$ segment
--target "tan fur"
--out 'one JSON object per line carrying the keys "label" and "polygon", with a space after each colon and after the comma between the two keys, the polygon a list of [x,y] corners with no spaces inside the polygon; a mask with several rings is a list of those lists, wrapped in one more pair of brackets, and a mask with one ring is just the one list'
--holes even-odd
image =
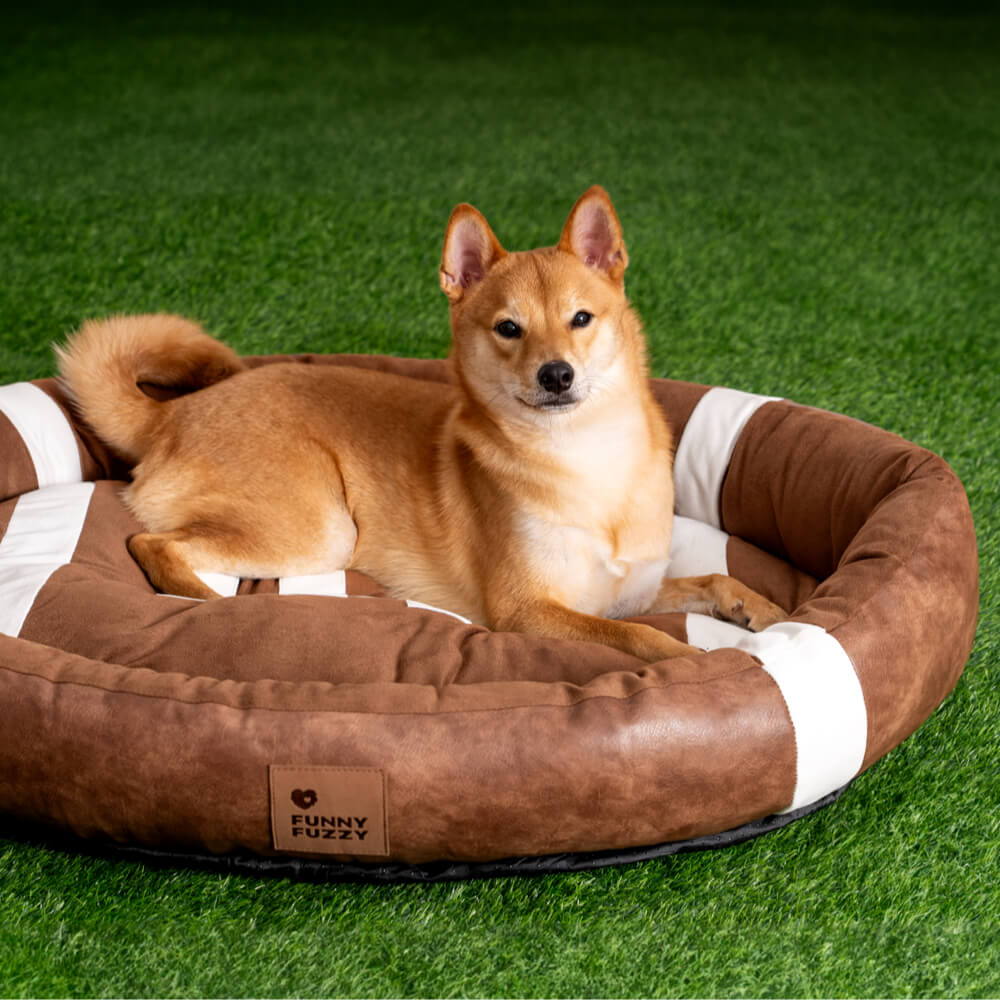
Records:
{"label": "tan fur", "polygon": [[[726,576],[663,581],[670,544],[673,504],[671,433],[649,390],[641,324],[625,298],[623,279],[628,260],[617,217],[604,189],[594,187],[576,203],[556,247],[507,254],[482,216],[468,204],[454,209],[446,235],[439,280],[452,305],[454,387],[352,368],[277,364],[246,371],[232,352],[189,321],[163,314],[87,322],[58,353],[61,373],[84,415],[103,439],[137,463],[125,498],[147,531],[130,539],[130,550],[157,588],[199,599],[216,596],[194,572],[217,571],[248,577],[303,575],[352,568],[368,573],[392,593],[458,612],[489,627],[600,642],[650,661],[695,651],[650,626],[613,620],[651,610],[706,610],[757,629],[783,617],[781,610]],[[208,387],[156,403],[138,387],[140,383]],[[561,361],[573,368],[570,388],[543,377],[542,366]],[[516,322],[518,336],[500,336],[497,326]]]}

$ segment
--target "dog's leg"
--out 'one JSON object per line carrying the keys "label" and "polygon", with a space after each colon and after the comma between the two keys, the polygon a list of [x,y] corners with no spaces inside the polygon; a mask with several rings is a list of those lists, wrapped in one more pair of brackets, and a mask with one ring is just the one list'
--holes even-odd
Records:
{"label": "dog's leg", "polygon": [[689,612],[705,614],[734,623],[753,631],[759,631],[788,617],[783,609],[731,577],[720,574],[664,580],[650,613]]}
{"label": "dog's leg", "polygon": [[220,596],[197,576],[192,566],[203,560],[206,549],[204,539],[183,530],[162,533],[142,533],[132,536],[127,543],[130,553],[142,568],[157,591],[178,596],[207,600],[216,598]]}
{"label": "dog's leg", "polygon": [[578,612],[552,601],[546,600],[528,603],[509,609],[491,617],[490,627],[496,630],[521,632],[554,638],[594,642],[615,648],[648,662],[655,662],[669,658],[700,654],[701,650],[678,640],[651,626],[602,618]]}

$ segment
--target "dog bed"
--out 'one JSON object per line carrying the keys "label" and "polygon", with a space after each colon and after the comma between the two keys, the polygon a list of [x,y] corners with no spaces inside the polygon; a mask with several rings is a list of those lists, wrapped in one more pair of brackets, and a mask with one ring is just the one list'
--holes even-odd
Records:
{"label": "dog bed", "polygon": [[[844,416],[723,388],[654,379],[655,394],[675,429],[677,506],[672,575],[728,572],[789,610],[791,619],[756,635],[698,614],[643,618],[707,652],[650,666],[607,647],[484,630],[447,611],[385,597],[375,582],[353,572],[278,581],[211,580],[234,598],[204,603],[155,593],[126,550],[125,539],[139,528],[118,497],[128,470],[76,419],[54,379],[0,387],[0,812],[23,830],[46,828],[154,858],[327,878],[419,879],[587,867],[747,839],[823,805],[917,728],[955,686],[971,648],[979,603],[976,539],[964,488],[943,460],[899,437]],[[361,365],[426,380],[448,381],[447,362],[346,356],[295,356],[300,363]]]}

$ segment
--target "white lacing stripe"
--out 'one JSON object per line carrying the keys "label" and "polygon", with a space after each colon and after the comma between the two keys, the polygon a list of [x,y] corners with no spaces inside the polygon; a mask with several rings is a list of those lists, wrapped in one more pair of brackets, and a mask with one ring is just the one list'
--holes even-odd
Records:
{"label": "white lacing stripe", "polygon": [[715,527],[687,517],[675,516],[670,549],[670,562],[666,574],[666,578],[678,578],[716,573],[728,575],[727,549],[730,535]]}
{"label": "white lacing stripe", "polygon": [[240,582],[240,577],[219,572],[194,570],[195,575],[205,584],[222,597],[231,597],[236,595]]}
{"label": "white lacing stripe", "polygon": [[[281,578],[278,582],[278,594],[288,595],[292,594],[343,597],[347,596],[345,570],[333,573]],[[450,616],[464,623],[469,623],[469,620],[453,612],[417,601],[408,600],[404,603],[409,607],[432,611]]]}
{"label": "white lacing stripe", "polygon": [[413,608],[431,611],[449,616],[467,624],[471,624],[470,620],[452,611],[417,601],[411,600],[405,602],[408,607]]}
{"label": "white lacing stripe", "polygon": [[700,399],[692,413],[679,442],[674,463],[675,513],[721,528],[719,505],[722,484],[737,441],[748,421],[761,406],[778,398],[751,394],[727,388],[712,388]]}
{"label": "white lacing stripe", "polygon": [[74,483],[46,487],[21,495],[17,500],[5,533],[0,541],[0,632],[14,637],[19,634],[40,591],[53,573],[70,562],[82,532],[94,488],[93,483]]}
{"label": "white lacing stripe", "polygon": [[82,479],[80,456],[75,435],[64,413],[51,397],[32,383],[22,382],[0,387],[0,410],[9,420],[23,440],[33,463],[39,488],[68,483],[79,483]]}
{"label": "white lacing stripe", "polygon": [[283,577],[278,580],[278,593],[284,595],[308,595],[347,597],[345,570],[313,575]]}
{"label": "white lacing stripe", "polygon": [[866,753],[868,722],[863,692],[851,659],[839,642],[822,628],[804,623],[782,622],[759,633],[750,633],[736,626],[703,615],[687,615],[688,642],[709,650],[733,646],[757,657],[778,686],[788,708],[794,731],[797,755],[797,770],[794,797],[786,812],[805,806],[844,786],[859,773]]}

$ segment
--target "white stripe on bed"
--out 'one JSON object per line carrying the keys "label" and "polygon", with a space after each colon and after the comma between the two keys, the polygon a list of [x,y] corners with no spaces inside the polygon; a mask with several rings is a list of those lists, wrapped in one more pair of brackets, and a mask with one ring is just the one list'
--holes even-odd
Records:
{"label": "white stripe on bed", "polygon": [[344,597],[348,596],[346,588],[346,572],[342,570],[323,574],[284,577],[278,580],[278,593],[284,595],[307,595]]}
{"label": "white stripe on bed", "polygon": [[66,483],[79,483],[82,479],[80,456],[74,432],[64,413],[51,397],[32,383],[22,382],[0,387],[0,412],[4,413],[24,442],[33,463],[39,488]]}
{"label": "white stripe on bed", "polygon": [[53,573],[70,562],[79,540],[87,514],[94,487],[93,483],[74,483],[53,486],[23,494],[18,498],[6,530],[0,541],[0,632],[12,636],[19,634],[40,591]]}
{"label": "white stripe on bed", "polygon": [[241,577],[219,572],[194,570],[195,574],[204,584],[212,589],[221,597],[231,597],[236,595]]}
{"label": "white stripe on bed", "polygon": [[758,658],[779,687],[788,709],[794,730],[797,753],[797,771],[794,797],[786,812],[809,805],[846,784],[860,772],[866,749],[868,724],[863,692],[852,662],[841,644],[822,628],[804,623],[782,622],[759,633],[750,633],[732,624],[701,615],[687,615],[688,642],[709,650],[734,646]]}
{"label": "white stripe on bed", "polygon": [[406,605],[411,608],[426,610],[446,615],[466,624],[471,624],[471,621],[455,612],[414,600],[406,600]]}
{"label": "white stripe on bed", "polygon": [[780,397],[761,396],[726,388],[711,388],[697,403],[679,441],[674,462],[675,510],[680,515],[707,523],[717,528],[721,527],[719,504],[722,484],[737,441],[747,422],[762,405]]}
{"label": "white stripe on bed", "polygon": [[715,527],[690,518],[675,516],[670,548],[670,561],[666,574],[666,578],[678,578],[716,573],[728,575],[727,547],[730,535]]}
{"label": "white stripe on bed", "polygon": [[[326,574],[279,578],[278,583],[278,593],[284,595],[308,595],[342,597],[347,597],[346,582],[346,571],[340,571]],[[408,607],[432,611],[447,615],[468,624],[469,620],[456,613],[417,601],[408,600],[404,602]]]}

